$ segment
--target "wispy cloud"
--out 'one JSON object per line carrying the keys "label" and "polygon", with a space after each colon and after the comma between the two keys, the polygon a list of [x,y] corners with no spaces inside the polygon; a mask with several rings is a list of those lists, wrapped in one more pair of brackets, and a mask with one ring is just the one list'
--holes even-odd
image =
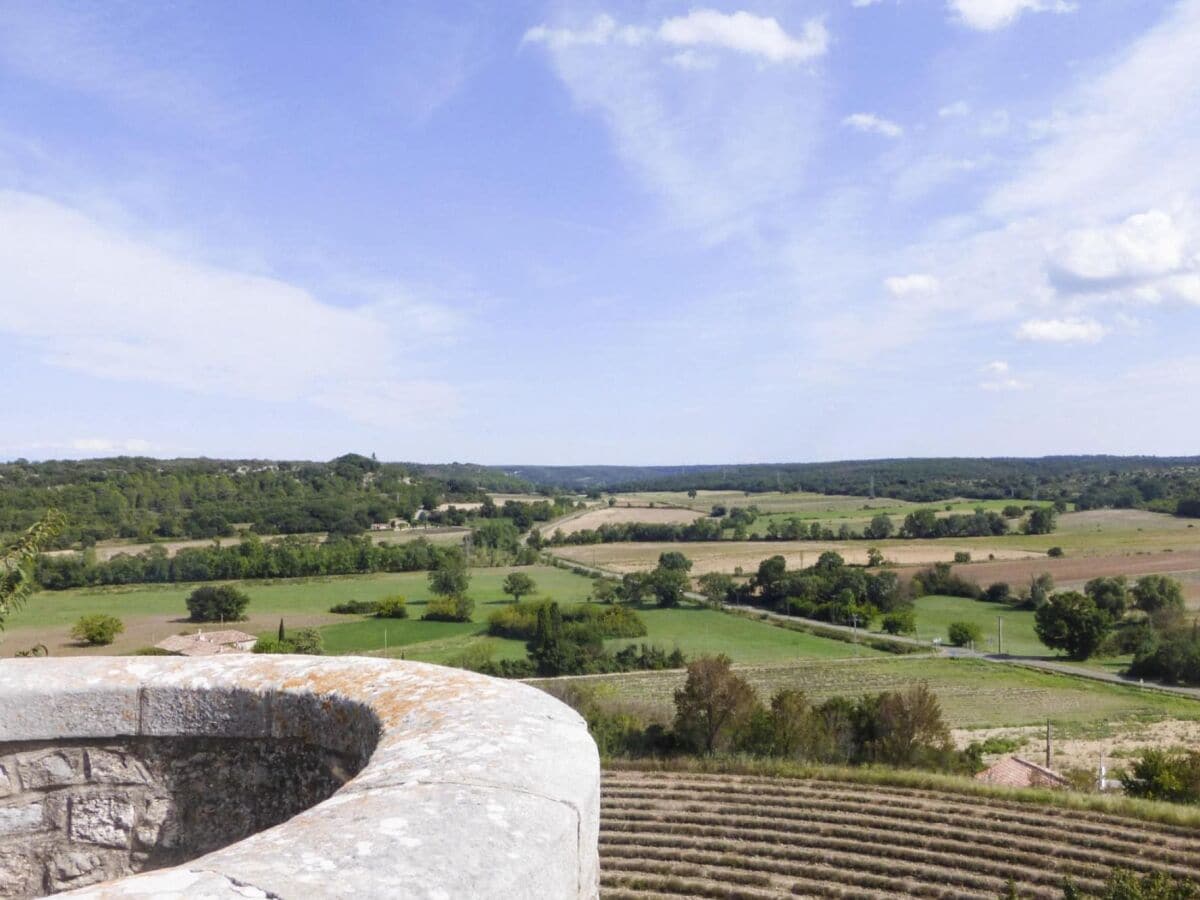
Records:
{"label": "wispy cloud", "polygon": [[0,328],[36,349],[47,364],[107,379],[148,383],[196,392],[271,401],[308,402],[362,421],[394,423],[405,415],[453,411],[455,391],[435,378],[412,378],[410,354],[417,355],[421,341],[445,328],[446,320],[423,304],[388,303],[347,308],[324,304],[306,290],[285,281],[197,262],[162,247],[150,237],[110,227],[51,200],[23,193],[0,192],[0,270],[6,273],[0,296],[5,313]]}
{"label": "wispy cloud", "polygon": [[827,51],[829,37],[824,24],[818,19],[811,19],[804,23],[798,36],[790,35],[775,18],[760,16],[744,11],[725,13],[710,9],[694,9],[686,15],[663,19],[657,26],[619,25],[610,15],[602,14],[583,27],[553,27],[542,24],[529,29],[522,40],[527,43],[544,43],[556,50],[617,44],[636,46],[652,41],[673,47],[729,50],[751,56],[770,63],[788,63],[805,61],[822,55]]}
{"label": "wispy cloud", "polygon": [[1096,320],[1085,318],[1066,318],[1062,319],[1033,319],[1023,322],[1017,330],[1017,337],[1026,341],[1057,343],[1097,343],[1106,335],[1107,329]]}
{"label": "wispy cloud", "polygon": [[1013,374],[1008,363],[1004,361],[993,361],[984,366],[981,370],[986,379],[978,385],[982,390],[995,392],[1027,390],[1030,385]]}
{"label": "wispy cloud", "polygon": [[878,134],[890,138],[899,138],[903,133],[903,128],[897,123],[872,113],[855,113],[843,118],[843,124],[861,132]]}

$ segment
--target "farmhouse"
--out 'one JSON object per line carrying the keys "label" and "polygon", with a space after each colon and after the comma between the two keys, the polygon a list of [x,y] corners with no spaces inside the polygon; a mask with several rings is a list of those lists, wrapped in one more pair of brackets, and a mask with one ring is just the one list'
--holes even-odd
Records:
{"label": "farmhouse", "polygon": [[245,652],[252,650],[257,640],[255,636],[236,630],[221,630],[222,631],[199,632],[193,635],[174,635],[158,643],[156,647],[179,655],[192,657]]}
{"label": "farmhouse", "polygon": [[1016,756],[1009,756],[997,762],[974,777],[980,781],[1012,787],[1041,787],[1064,788],[1068,786],[1067,779],[1048,768]]}

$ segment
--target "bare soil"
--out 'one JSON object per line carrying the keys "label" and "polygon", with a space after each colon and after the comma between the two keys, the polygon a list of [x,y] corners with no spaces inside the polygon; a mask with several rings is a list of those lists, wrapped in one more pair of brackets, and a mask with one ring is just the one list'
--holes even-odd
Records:
{"label": "bare soil", "polygon": [[632,523],[685,525],[705,516],[693,510],[664,507],[630,507],[616,506],[592,509],[583,514],[568,518],[547,527],[543,533],[552,534],[560,529],[564,534],[572,534],[580,531],[598,528],[602,525]]}

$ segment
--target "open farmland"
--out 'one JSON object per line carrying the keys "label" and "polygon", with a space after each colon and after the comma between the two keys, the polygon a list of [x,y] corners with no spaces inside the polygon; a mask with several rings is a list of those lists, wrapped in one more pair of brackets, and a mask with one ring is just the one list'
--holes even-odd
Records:
{"label": "open farmland", "polygon": [[1037,637],[1034,628],[1034,614],[1032,610],[1015,609],[1005,604],[996,604],[962,597],[944,596],[925,596],[914,601],[917,631],[914,636],[923,640],[939,638],[946,643],[949,624],[956,622],[966,622],[978,625],[984,636],[983,642],[974,649],[992,653],[997,652],[998,618],[1003,619],[1003,652],[1011,655],[1034,656],[1055,655]]}
{"label": "open farmland", "polygon": [[1088,894],[1099,895],[1106,877],[1117,866],[1139,873],[1162,871],[1200,878],[1200,828],[1018,799],[1035,795],[982,790],[969,782],[953,791],[948,779],[930,787],[877,785],[856,777],[768,778],[741,775],[655,772],[624,768],[604,771],[600,843],[603,898],[614,900],[675,896],[727,898],[807,897],[933,897],[994,898],[1003,895],[1011,878],[1020,897],[1060,898],[1065,875]]}
{"label": "open farmland", "polygon": [[899,565],[928,565],[935,562],[951,562],[957,551],[966,550],[976,557],[992,554],[998,559],[1023,560],[1045,560],[1045,554],[1008,545],[1005,538],[867,542],[767,541],[674,542],[618,543],[557,547],[553,550],[554,555],[573,562],[601,567],[620,574],[653,569],[662,552],[679,551],[693,561],[692,576],[713,572],[733,573],[739,568],[748,574],[753,573],[763,559],[776,555],[784,556],[790,570],[814,565],[822,552],[836,551],[850,564],[864,565],[867,561],[868,547],[879,547],[888,560]]}
{"label": "open farmland", "polygon": [[627,507],[619,505],[612,507],[596,507],[583,512],[570,515],[553,523],[543,526],[543,534],[548,536],[560,531],[566,536],[584,530],[593,530],[605,525],[632,523],[649,524],[686,525],[705,516],[693,510],[658,506],[654,507]]}
{"label": "open farmland", "polygon": [[[1171,719],[1200,721],[1200,700],[1135,686],[1114,684],[983,660],[916,656],[888,657],[833,660],[799,660],[785,664],[738,666],[738,670],[765,700],[782,687],[801,689],[815,703],[836,696],[858,696],[925,683],[939,697],[948,725],[966,729],[1044,724],[1049,717],[1057,727],[1072,733],[1093,733],[1119,730],[1139,723]],[[673,715],[673,692],[684,684],[685,674],[676,670],[587,677],[616,701],[632,701],[656,712],[665,722]]]}

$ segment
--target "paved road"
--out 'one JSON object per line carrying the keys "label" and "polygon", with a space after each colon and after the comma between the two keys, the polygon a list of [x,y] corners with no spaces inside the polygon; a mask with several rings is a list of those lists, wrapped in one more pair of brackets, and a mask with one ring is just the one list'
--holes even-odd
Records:
{"label": "paved road", "polygon": [[[991,654],[964,648],[933,644],[928,641],[905,636],[882,635],[862,631],[851,626],[834,624],[765,610],[757,607],[723,604],[725,610],[752,613],[756,616],[766,615],[769,619],[809,626],[817,630],[836,631],[852,636],[883,637],[890,641],[933,650],[938,655],[949,658],[970,658],[1046,671],[1114,684],[1180,695],[1200,700],[1200,688],[1182,687],[1142,681],[1109,672],[1083,668],[1067,663],[1041,658]],[[572,566],[606,578],[619,579],[619,574],[598,567],[576,563],[570,560],[563,560]],[[698,602],[708,602],[702,595],[690,591],[686,596]]]}

